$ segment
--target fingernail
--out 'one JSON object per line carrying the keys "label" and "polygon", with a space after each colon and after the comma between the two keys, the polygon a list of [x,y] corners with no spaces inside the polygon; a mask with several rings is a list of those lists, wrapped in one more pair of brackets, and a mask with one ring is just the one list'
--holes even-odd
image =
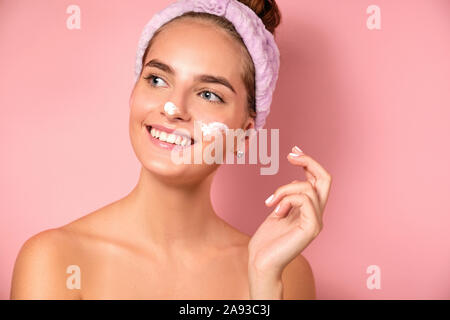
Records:
{"label": "fingernail", "polygon": [[294,157],[298,157],[299,155],[300,154],[293,153],[289,153],[290,156]]}
{"label": "fingernail", "polygon": [[294,148],[297,152],[302,153],[304,152],[297,146],[294,146]]}
{"label": "fingernail", "polygon": [[278,215],[278,212],[280,208],[280,204],[279,203],[275,209],[275,214]]}
{"label": "fingernail", "polygon": [[274,196],[273,193],[272,195],[268,197],[265,201],[266,204],[269,204],[272,200]]}

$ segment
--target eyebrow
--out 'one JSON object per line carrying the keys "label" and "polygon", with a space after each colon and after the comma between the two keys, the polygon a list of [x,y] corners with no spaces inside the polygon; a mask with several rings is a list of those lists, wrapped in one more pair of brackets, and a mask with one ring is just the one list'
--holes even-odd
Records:
{"label": "eyebrow", "polygon": [[[196,81],[208,83],[214,83],[221,84],[225,86],[231,90],[232,92],[236,94],[236,91],[227,79],[223,77],[204,74],[200,75],[197,75],[194,79]],[[144,67],[154,67],[159,69],[169,74],[174,75],[175,75],[175,71],[168,65],[164,63],[157,59],[153,59],[146,63]]]}

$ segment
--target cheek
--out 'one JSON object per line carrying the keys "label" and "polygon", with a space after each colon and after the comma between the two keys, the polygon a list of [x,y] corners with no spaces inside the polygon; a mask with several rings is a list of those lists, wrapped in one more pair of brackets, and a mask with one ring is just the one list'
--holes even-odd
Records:
{"label": "cheek", "polygon": [[153,109],[157,108],[158,102],[150,95],[146,92],[138,85],[133,92],[130,98],[130,122],[137,122],[141,123],[145,118],[149,112]]}
{"label": "cheek", "polygon": [[199,122],[200,127],[202,134],[203,137],[209,137],[209,136],[218,134],[225,133],[228,128],[229,130],[229,128],[225,123],[217,121],[212,122],[208,123]]}
{"label": "cheek", "polygon": [[[203,141],[203,149],[211,149],[213,144],[215,149],[219,148],[224,155],[227,152],[231,152],[234,148],[237,142],[236,138],[232,139],[229,142],[227,139],[227,129],[231,129],[233,128],[231,119],[219,119],[215,118],[215,119],[206,120],[206,119],[196,121],[194,134],[198,135],[194,138],[202,137]],[[234,130],[229,130],[228,134],[232,135]],[[215,140],[220,137],[221,142]]]}

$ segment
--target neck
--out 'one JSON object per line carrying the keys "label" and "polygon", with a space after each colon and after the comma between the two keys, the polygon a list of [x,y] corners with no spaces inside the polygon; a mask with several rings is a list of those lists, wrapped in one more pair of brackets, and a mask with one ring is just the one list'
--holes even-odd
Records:
{"label": "neck", "polygon": [[210,190],[214,173],[210,174],[206,179],[188,185],[176,184],[165,180],[142,167],[138,183],[128,196],[130,219],[134,220],[139,232],[143,234],[144,238],[154,244],[169,249],[200,248],[212,243],[212,233],[208,230],[217,230],[218,226],[223,225],[222,221],[215,213],[210,198]]}

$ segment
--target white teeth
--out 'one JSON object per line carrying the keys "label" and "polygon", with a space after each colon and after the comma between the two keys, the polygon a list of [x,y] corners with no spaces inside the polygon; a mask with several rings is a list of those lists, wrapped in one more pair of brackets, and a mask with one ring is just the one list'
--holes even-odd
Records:
{"label": "white teeth", "polygon": [[172,143],[176,143],[175,142],[178,136],[174,134],[170,134],[168,140],[168,142]]}
{"label": "white teeth", "polygon": [[159,140],[174,144],[183,146],[190,145],[190,139],[174,134],[170,134],[166,132],[157,130],[158,129],[152,128],[150,132],[152,136],[159,139]]}
{"label": "white teeth", "polygon": [[159,136],[159,131],[155,130],[157,129],[152,128],[150,132],[153,137],[158,138]]}

